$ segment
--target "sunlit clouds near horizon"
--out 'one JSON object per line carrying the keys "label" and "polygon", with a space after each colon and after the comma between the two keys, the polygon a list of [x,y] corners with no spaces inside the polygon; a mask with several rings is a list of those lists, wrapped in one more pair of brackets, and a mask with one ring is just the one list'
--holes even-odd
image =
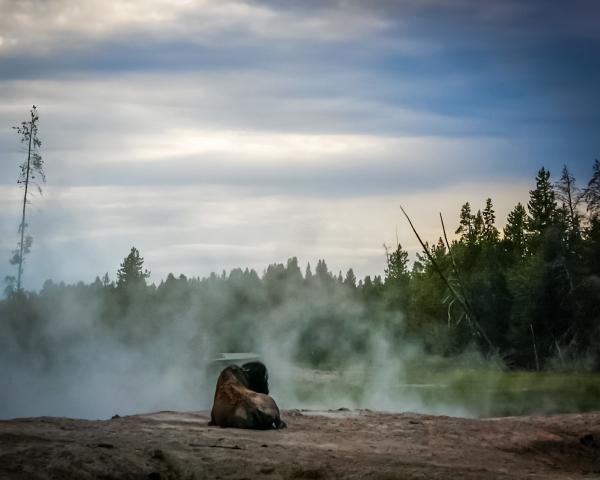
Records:
{"label": "sunlit clouds near horizon", "polygon": [[47,278],[65,282],[90,281],[106,272],[112,277],[132,245],[138,247],[156,282],[169,273],[202,276],[238,267],[262,270],[295,255],[303,265],[324,257],[333,272],[353,267],[358,276],[381,274],[385,264],[383,245],[400,241],[413,255],[419,249],[397,207],[404,204],[427,240],[440,236],[438,212],[454,227],[461,204],[467,201],[481,209],[487,197],[493,198],[500,226],[516,201],[526,202],[537,169],[546,165],[556,178],[566,163],[581,185],[589,179],[593,159],[600,157],[600,29],[600,5],[593,1],[477,2],[473,0],[325,1],[302,2],[205,0],[149,1],[0,0],[0,276],[15,274],[7,259],[16,245],[22,195],[15,181],[24,153],[12,126],[21,122],[35,103],[40,113],[39,133],[47,178],[43,195],[32,198],[28,223],[34,239],[32,253],[26,257],[24,287],[38,289]]}

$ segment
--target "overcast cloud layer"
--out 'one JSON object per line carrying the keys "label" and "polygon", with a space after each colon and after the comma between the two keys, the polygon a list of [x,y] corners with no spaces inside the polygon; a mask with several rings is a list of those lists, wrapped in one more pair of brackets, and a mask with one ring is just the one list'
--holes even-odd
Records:
{"label": "overcast cloud layer", "polygon": [[132,245],[138,247],[157,281],[169,272],[202,275],[239,266],[258,269],[295,255],[304,263],[324,256],[333,270],[354,267],[359,275],[382,273],[384,262],[382,244],[399,241],[413,252],[418,248],[399,215],[398,204],[406,205],[430,240],[439,234],[435,216],[440,209],[452,225],[464,200],[481,207],[488,195],[494,198],[500,221],[517,201],[525,201],[536,170],[543,164],[556,174],[566,162],[580,181],[587,181],[593,160],[600,155],[600,4],[595,1],[506,1],[478,2],[473,0],[307,1],[146,0],[142,1],[0,0],[0,275],[12,274],[7,259],[17,240],[21,191],[16,186],[17,167],[24,153],[11,126],[24,120],[32,103],[38,106],[48,182],[43,197],[33,198],[29,223],[35,242],[25,270],[25,287],[38,288],[44,280],[89,281],[107,271],[112,276]]}

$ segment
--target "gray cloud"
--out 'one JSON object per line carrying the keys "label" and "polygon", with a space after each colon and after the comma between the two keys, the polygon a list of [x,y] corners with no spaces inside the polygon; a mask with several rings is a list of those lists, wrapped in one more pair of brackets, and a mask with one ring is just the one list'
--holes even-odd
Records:
{"label": "gray cloud", "polygon": [[[600,121],[596,107],[600,49],[594,22],[598,6],[582,1],[570,3],[568,15],[558,2],[401,1],[245,2],[239,1],[173,2],[164,0],[99,2],[0,0],[0,138],[0,258],[7,258],[16,237],[20,194],[14,183],[23,153],[10,126],[20,122],[31,103],[40,107],[40,132],[49,180],[46,197],[34,199],[30,225],[35,238],[27,269],[32,287],[48,276],[71,281],[114,270],[132,243],[145,251],[157,278],[171,270],[192,274],[241,266],[261,267],[296,254],[306,261],[326,255],[334,269],[355,266],[360,275],[382,271],[381,241],[393,242],[398,203],[409,201],[418,215],[435,221],[438,205],[453,205],[490,195],[499,198],[499,210],[508,210],[517,196],[526,194],[530,179],[542,163],[555,171],[567,161],[582,181],[600,147],[596,134]],[[435,236],[438,227],[427,222],[422,229]],[[409,235],[401,240],[416,249]],[[347,208],[356,218],[340,213]],[[11,272],[5,263],[0,274]]]}

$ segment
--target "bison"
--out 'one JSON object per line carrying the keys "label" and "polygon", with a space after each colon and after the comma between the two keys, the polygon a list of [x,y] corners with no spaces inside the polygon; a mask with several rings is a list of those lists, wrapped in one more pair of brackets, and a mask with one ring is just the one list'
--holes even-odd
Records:
{"label": "bison", "polygon": [[211,415],[210,425],[217,425],[221,427],[227,427],[265,430],[285,428],[286,424],[280,419],[280,412],[273,398],[269,396],[268,379],[268,373],[264,364],[260,362],[249,362],[241,366],[231,365],[223,369],[218,378]]}

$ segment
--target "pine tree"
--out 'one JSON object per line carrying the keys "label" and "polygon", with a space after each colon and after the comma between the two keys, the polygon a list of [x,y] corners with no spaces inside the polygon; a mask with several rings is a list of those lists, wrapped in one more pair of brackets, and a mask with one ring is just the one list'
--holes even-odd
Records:
{"label": "pine tree", "polygon": [[387,268],[385,269],[386,283],[389,281],[404,279],[408,276],[408,254],[399,243],[395,251],[388,255]]}
{"label": "pine tree", "polygon": [[319,281],[326,281],[331,279],[331,276],[328,270],[328,268],[324,259],[323,260],[319,259],[315,271],[315,275]]}
{"label": "pine tree", "polygon": [[103,287],[108,288],[110,285],[111,287],[111,282],[107,271],[102,278],[102,283]]}
{"label": "pine tree", "polygon": [[590,214],[590,218],[595,218],[600,217],[600,162],[597,158],[593,165],[593,175],[583,192],[582,199],[587,203],[587,210]]}
{"label": "pine tree", "polygon": [[562,203],[562,208],[566,222],[567,228],[567,239],[572,249],[575,243],[579,241],[581,237],[581,220],[578,208],[581,201],[581,195],[576,186],[575,179],[568,169],[566,165],[563,168],[561,178],[555,185],[555,194],[558,201]]}
{"label": "pine tree", "polygon": [[525,207],[519,202],[509,214],[507,218],[507,222],[504,231],[504,239],[508,250],[513,253],[516,257],[521,258],[525,256],[527,252],[527,236],[526,232],[527,214]]}
{"label": "pine tree", "polygon": [[471,244],[480,244],[484,237],[485,225],[483,217],[481,210],[478,210],[476,215],[473,218],[472,239]]}
{"label": "pine tree", "polygon": [[406,311],[409,303],[409,290],[410,274],[408,270],[408,254],[398,242],[396,250],[387,256],[387,267],[385,270],[385,283],[386,293],[385,297],[388,308],[395,310]]}
{"label": "pine tree", "polygon": [[117,287],[120,289],[126,289],[146,286],[146,280],[150,275],[150,271],[143,269],[144,260],[140,255],[139,251],[133,246],[128,256],[123,260],[117,273]]}
{"label": "pine tree", "polygon": [[527,206],[529,212],[529,216],[527,220],[527,226],[530,236],[530,243],[533,251],[539,246],[541,238],[549,227],[553,225],[557,219],[557,207],[554,190],[550,178],[550,173],[543,166],[539,171],[536,177],[536,188],[530,191],[530,199]]}
{"label": "pine tree", "polygon": [[305,280],[306,282],[310,282],[312,280],[313,274],[311,268],[310,263],[307,263],[306,269],[305,272]]}
{"label": "pine tree", "polygon": [[455,232],[457,234],[461,234],[460,240],[466,244],[472,243],[473,238],[472,234],[473,230],[473,217],[471,211],[470,203],[466,202],[461,208],[459,226]]}
{"label": "pine tree", "polygon": [[350,268],[347,272],[343,283],[348,286],[352,288],[356,288],[356,277],[354,273],[352,268]]}
{"label": "pine tree", "polygon": [[431,247],[430,251],[433,257],[438,264],[445,263],[447,252],[446,246],[444,240],[439,236],[437,243]]}
{"label": "pine tree", "polygon": [[486,205],[484,210],[482,214],[484,223],[483,230],[483,237],[486,242],[490,244],[493,244],[497,242],[499,237],[499,232],[495,225],[495,221],[496,219],[491,198],[486,199]]}
{"label": "pine tree", "polygon": [[287,260],[286,271],[286,282],[295,288],[299,288],[303,281],[302,273],[298,263],[297,257],[293,257]]}

